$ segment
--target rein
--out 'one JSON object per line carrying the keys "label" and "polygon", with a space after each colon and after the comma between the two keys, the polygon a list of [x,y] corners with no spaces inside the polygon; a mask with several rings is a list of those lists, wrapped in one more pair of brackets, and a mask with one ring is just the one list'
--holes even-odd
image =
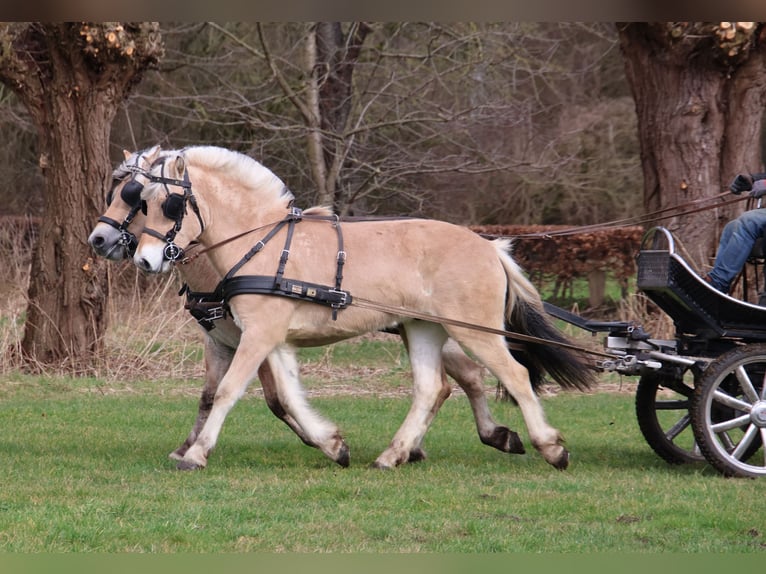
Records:
{"label": "rein", "polygon": [[[729,205],[750,198],[745,193],[744,196],[722,201],[711,205],[705,205],[686,209],[686,207],[719,199],[730,194],[729,192],[724,192],[713,197],[694,200],[686,204],[679,204],[663,208],[647,214],[615,220],[610,222],[573,227],[565,229],[514,235],[515,238],[545,238],[574,235],[581,233],[594,232],[627,225],[639,225],[691,214]],[[482,237],[493,238],[506,237],[501,235],[481,233]],[[684,210],[672,213],[668,213],[680,209]]]}
{"label": "rein", "polygon": [[[614,359],[616,355],[587,349],[570,343],[553,341],[502,329],[497,329],[453,319],[433,315],[410,310],[401,307],[382,304],[368,299],[355,296],[349,305],[371,310],[442,324],[465,328],[503,336],[510,339],[559,347],[587,354]],[[523,350],[523,348],[509,343],[509,348]]]}
{"label": "rein", "polygon": [[[304,220],[329,221],[337,223],[354,222],[397,221],[395,220],[417,219],[415,218],[400,216],[372,216],[368,217],[358,216],[351,216],[343,217],[335,215],[329,215],[309,214],[301,212],[300,218]],[[242,232],[204,248],[196,250],[195,253],[176,262],[183,265],[189,264],[202,255],[208,252],[253,233],[274,226],[278,225],[285,220],[281,219]]]}

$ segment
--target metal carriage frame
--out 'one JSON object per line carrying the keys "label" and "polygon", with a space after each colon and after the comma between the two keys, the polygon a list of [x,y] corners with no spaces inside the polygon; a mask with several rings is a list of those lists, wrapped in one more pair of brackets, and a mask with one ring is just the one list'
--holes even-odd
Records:
{"label": "metal carriage frame", "polygon": [[589,331],[606,333],[605,348],[615,358],[601,361],[598,366],[601,370],[639,377],[636,393],[636,415],[643,436],[658,455],[671,464],[706,461],[726,476],[757,477],[766,476],[766,342],[766,307],[749,303],[719,292],[694,271],[679,253],[672,233],[664,227],[656,227],[645,232],[637,258],[638,267],[637,288],[674,321],[675,339],[656,340],[633,323],[590,321],[548,304],[546,308],[551,315]]}

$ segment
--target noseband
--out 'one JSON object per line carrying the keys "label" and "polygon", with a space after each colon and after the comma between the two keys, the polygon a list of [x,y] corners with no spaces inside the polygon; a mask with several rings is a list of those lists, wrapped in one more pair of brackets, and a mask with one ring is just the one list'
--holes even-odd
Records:
{"label": "noseband", "polygon": [[[177,245],[174,241],[177,234],[181,228],[184,216],[187,210],[187,204],[191,206],[192,210],[197,217],[200,225],[200,235],[205,228],[196,199],[191,190],[191,183],[188,176],[188,170],[184,169],[183,180],[164,177],[165,158],[161,158],[162,175],[156,176],[149,174],[144,174],[154,183],[161,183],[165,187],[166,198],[161,207],[163,216],[175,222],[173,227],[164,234],[148,227],[144,228],[143,233],[167,242],[162,254],[165,260],[175,262],[184,257],[184,249]],[[168,186],[174,186],[183,188],[183,194],[171,193]]]}

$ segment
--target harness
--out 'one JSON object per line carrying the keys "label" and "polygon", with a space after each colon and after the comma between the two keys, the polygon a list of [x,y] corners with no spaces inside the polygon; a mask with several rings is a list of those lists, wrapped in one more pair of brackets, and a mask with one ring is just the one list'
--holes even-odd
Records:
{"label": "harness", "polygon": [[[228,303],[234,296],[250,294],[281,296],[331,307],[333,320],[337,320],[338,311],[351,304],[352,298],[349,292],[341,289],[346,255],[340,221],[337,216],[305,215],[299,208],[291,207],[286,217],[275,224],[263,238],[257,241],[227,273],[218,284],[213,292],[194,292],[184,283],[178,295],[186,295],[185,307],[203,328],[209,331],[215,327],[214,322],[227,316],[230,312]],[[329,286],[284,277],[296,224],[306,219],[331,221],[336,231],[338,248],[336,259],[335,286]],[[181,226],[188,202],[200,221],[201,230],[205,229],[187,172],[185,169],[183,181],[162,176],[148,176],[152,181],[164,185],[168,195],[162,206],[164,217],[174,220],[174,227],[165,234],[146,227],[143,232],[168,242],[163,254],[166,260],[183,262],[184,250],[173,242]],[[258,275],[235,275],[239,270],[285,227],[286,237],[276,271],[274,276]],[[167,185],[183,187],[183,194],[175,194],[168,191]]]}
{"label": "harness", "polygon": [[[341,289],[346,253],[343,247],[343,238],[340,223],[336,216],[305,216],[300,209],[293,207],[285,218],[280,221],[241,258],[227,273],[213,292],[193,292],[185,283],[178,295],[186,295],[185,307],[203,328],[209,331],[214,327],[214,321],[226,317],[229,312],[228,301],[237,295],[254,294],[281,296],[331,307],[333,320],[337,320],[337,312],[351,304],[352,298],[350,293]],[[337,234],[338,246],[334,287],[283,277],[288,260],[295,226],[305,218],[332,221]],[[268,242],[286,227],[287,231],[285,241],[276,271],[274,276],[260,275],[235,275],[251,258],[262,250]]]}

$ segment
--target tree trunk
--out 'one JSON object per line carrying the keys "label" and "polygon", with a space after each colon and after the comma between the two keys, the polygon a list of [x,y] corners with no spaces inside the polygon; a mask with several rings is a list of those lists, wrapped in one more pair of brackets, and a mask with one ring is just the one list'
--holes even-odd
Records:
{"label": "tree trunk", "polygon": [[366,23],[352,23],[345,37],[340,22],[318,22],[314,36],[315,45],[312,75],[315,79],[317,94],[317,108],[322,137],[322,159],[324,166],[325,181],[323,186],[324,196],[319,198],[320,203],[331,204],[337,211],[347,205],[339,184],[340,174],[350,143],[345,132],[353,101],[353,88],[352,79],[355,64],[360,55],[363,43],[371,29]]}
{"label": "tree trunk", "polygon": [[[618,27],[627,78],[633,92],[637,115],[644,182],[644,204],[648,212],[675,205],[687,205],[690,201],[725,193],[731,180],[737,173],[761,170],[760,141],[763,112],[766,101],[766,49],[763,25],[750,23],[688,23],[619,23]],[[705,270],[712,263],[721,227],[745,208],[743,202],[659,222],[676,233],[697,265]]]}
{"label": "tree trunk", "polygon": [[45,178],[45,208],[32,261],[28,308],[22,349],[29,364],[62,365],[74,370],[86,368],[99,354],[107,324],[105,309],[107,290],[105,260],[93,258],[87,242],[88,233],[103,208],[103,198],[110,182],[111,169],[108,151],[111,122],[119,106],[143,71],[160,57],[162,48],[157,26],[153,24],[122,25],[118,23],[92,24],[84,23],[34,24],[7,25],[0,30],[0,80],[16,91],[30,112],[39,134],[40,162]]}

